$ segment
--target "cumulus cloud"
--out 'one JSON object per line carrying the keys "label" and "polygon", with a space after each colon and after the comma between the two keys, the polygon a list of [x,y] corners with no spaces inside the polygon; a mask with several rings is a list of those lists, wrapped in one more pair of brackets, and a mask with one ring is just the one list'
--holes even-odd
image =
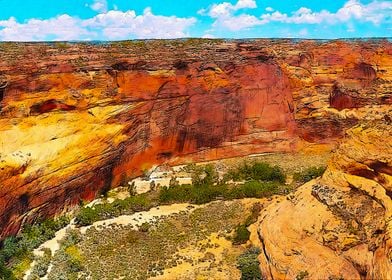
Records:
{"label": "cumulus cloud", "polygon": [[325,10],[315,12],[308,8],[302,7],[290,15],[276,11],[272,13],[263,14],[261,17],[265,22],[279,22],[297,24],[315,24],[326,23],[331,24],[348,22],[351,20],[356,20],[362,22],[370,22],[376,25],[386,21],[391,21],[392,13],[392,2],[386,1],[374,1],[367,4],[363,4],[358,0],[349,0],[335,13]]}
{"label": "cumulus cloud", "polygon": [[197,21],[193,18],[180,18],[173,16],[170,17],[157,15],[153,14],[150,8],[147,8],[142,15],[136,15],[135,11],[129,11],[125,12],[117,11],[110,11],[106,13],[97,15],[93,18],[83,21],[83,26],[89,28],[102,30],[102,32],[107,39],[117,39],[128,38],[134,36],[137,38],[175,38],[189,36],[189,34],[185,31]]}
{"label": "cumulus cloud", "polygon": [[94,0],[94,3],[90,5],[90,8],[94,10],[94,11],[101,12],[107,12],[108,8],[108,5],[106,0]]}
{"label": "cumulus cloud", "polygon": [[7,20],[0,21],[0,40],[7,41],[31,41],[54,40],[93,40],[104,39],[111,40],[136,38],[140,39],[147,38],[176,38],[189,36],[188,29],[197,22],[195,18],[181,18],[173,16],[154,15],[149,7],[141,15],[137,15],[135,11],[131,10],[125,12],[112,10],[105,13],[101,13],[89,19],[81,19],[65,15],[61,15],[57,17],[45,20],[35,19],[31,19],[22,23],[17,22],[15,18],[11,18]]}
{"label": "cumulus cloud", "polygon": [[202,10],[202,14],[207,15],[214,19],[213,27],[235,31],[254,27],[273,22],[277,22],[291,24],[319,24],[324,23],[328,24],[347,23],[353,20],[360,22],[368,22],[377,25],[384,23],[392,23],[392,1],[381,1],[375,0],[364,5],[360,0],[348,0],[340,9],[335,12],[331,12],[326,10],[317,11],[313,11],[307,7],[303,7],[289,14],[276,11],[270,6],[265,9],[267,13],[257,16],[245,13],[239,13],[240,10],[245,8],[252,9],[257,8],[255,0],[240,0],[234,5],[228,2],[224,2],[212,5],[208,10]]}
{"label": "cumulus cloud", "polygon": [[198,13],[202,15],[207,15],[215,19],[213,24],[213,28],[222,28],[227,29],[231,31],[237,31],[260,24],[264,21],[252,15],[246,14],[234,15],[239,11],[245,9],[253,9],[257,8],[257,4],[255,0],[238,0],[236,4],[234,4],[227,2],[212,5],[209,9],[201,9]]}
{"label": "cumulus cloud", "polygon": [[59,40],[72,40],[94,36],[94,33],[80,26],[80,20],[67,15],[61,15],[57,17],[45,20],[35,19],[31,19],[24,23],[18,23],[15,18],[12,17],[7,20],[0,21],[0,39],[4,41],[42,41],[53,38]]}
{"label": "cumulus cloud", "polygon": [[208,15],[214,18],[224,17],[229,16],[234,12],[235,12],[241,9],[245,9],[247,8],[252,9],[257,8],[257,5],[255,0],[238,0],[238,2],[234,5],[228,2],[224,2],[219,4],[214,4],[210,9]]}

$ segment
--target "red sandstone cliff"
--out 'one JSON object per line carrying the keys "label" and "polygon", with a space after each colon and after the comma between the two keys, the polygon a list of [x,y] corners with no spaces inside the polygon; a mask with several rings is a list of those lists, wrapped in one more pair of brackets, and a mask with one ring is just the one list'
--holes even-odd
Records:
{"label": "red sandstone cliff", "polygon": [[197,161],[263,152],[291,151],[321,144],[331,144],[344,135],[345,129],[364,119],[382,118],[392,107],[392,44],[386,40],[368,41],[311,41],[269,40],[239,41],[184,40],[177,41],[126,42],[111,44],[0,44],[0,140],[0,220],[1,236],[17,231],[22,221],[30,221],[39,216],[52,215],[82,200],[94,198],[100,190],[118,185],[154,164],[166,161],[178,163],[190,160]]}

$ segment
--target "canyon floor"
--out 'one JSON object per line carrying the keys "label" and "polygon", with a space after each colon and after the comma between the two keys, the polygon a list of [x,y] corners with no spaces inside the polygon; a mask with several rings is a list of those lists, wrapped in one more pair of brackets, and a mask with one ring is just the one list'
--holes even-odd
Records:
{"label": "canyon floor", "polygon": [[[66,226],[58,231],[53,238],[47,241],[34,250],[34,260],[22,279],[170,279],[243,279],[239,262],[249,254],[258,268],[257,256],[260,249],[252,245],[250,232],[245,230],[245,240],[235,241],[239,225],[249,226],[256,222],[261,210],[283,195],[294,190],[300,184],[293,179],[293,174],[299,174],[310,167],[325,166],[331,154],[327,150],[318,153],[276,154],[259,154],[239,158],[235,158],[199,163],[195,166],[214,166],[218,176],[222,177],[234,168],[257,162],[262,162],[280,166],[287,176],[282,186],[282,192],[269,195],[263,198],[224,199],[219,197],[208,203],[200,204],[178,203],[155,206],[147,210],[95,221],[88,225],[78,226],[74,219]],[[192,179],[192,173],[186,165],[171,167],[166,165],[154,167],[142,177],[134,179],[126,186],[111,190],[103,197],[95,200],[83,207],[93,208],[99,205],[105,205],[129,198],[130,188],[134,188],[137,196],[150,193],[152,184],[162,187],[169,186],[171,178],[176,178],[179,183],[188,184]],[[256,250],[257,254],[251,254],[252,250]]]}

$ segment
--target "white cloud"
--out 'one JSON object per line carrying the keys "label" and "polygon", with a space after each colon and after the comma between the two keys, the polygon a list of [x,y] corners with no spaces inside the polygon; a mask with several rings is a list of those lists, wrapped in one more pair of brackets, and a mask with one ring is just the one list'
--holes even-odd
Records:
{"label": "white cloud", "polygon": [[65,15],[61,15],[57,17],[45,20],[35,19],[31,19],[23,23],[18,23],[14,17],[7,20],[0,21],[0,40],[7,41],[30,41],[53,40],[84,40],[105,39],[109,40],[137,38],[176,38],[189,36],[187,29],[196,23],[196,18],[180,18],[173,16],[162,16],[153,14],[151,9],[147,8],[142,15],[137,15],[133,10],[125,12],[112,10],[105,13],[98,14],[92,18],[86,19],[81,19]]}
{"label": "white cloud", "polygon": [[239,0],[235,5],[228,2],[224,2],[212,5],[209,10],[202,9],[198,12],[204,15],[208,15],[215,20],[212,26],[216,29],[227,29],[231,31],[236,31],[250,28],[266,24],[272,22],[278,22],[290,24],[319,24],[324,23],[328,24],[347,23],[354,20],[361,22],[369,22],[375,25],[383,23],[392,23],[392,1],[385,1],[374,0],[367,4],[362,4],[360,0],[349,0],[338,10],[334,13],[326,10],[314,11],[306,7],[302,7],[290,14],[283,13],[279,11],[275,11],[272,7],[268,7],[264,10],[268,11],[259,17],[254,15],[243,13],[238,14],[238,11],[245,8],[253,9],[257,7],[255,0]]}
{"label": "white cloud", "polygon": [[237,31],[258,25],[263,23],[263,21],[252,15],[246,14],[235,15],[236,12],[243,9],[253,9],[257,8],[256,0],[238,0],[236,4],[232,4],[228,2],[224,2],[219,4],[215,4],[211,6],[209,10],[203,9],[199,10],[198,14],[204,15],[208,15],[215,20],[212,26],[215,28],[221,28],[228,29],[231,31]]}
{"label": "white cloud", "polygon": [[227,17],[221,18],[215,21],[213,25],[213,27],[223,27],[228,29],[232,31],[237,31],[245,29],[259,25],[264,24],[264,21],[259,19],[256,17],[252,15],[244,14],[240,14],[242,15]]}
{"label": "white cloud", "polygon": [[107,12],[108,8],[107,0],[94,0],[94,3],[90,5],[90,8],[94,10],[94,11],[101,12]]}
{"label": "white cloud", "polygon": [[234,5],[228,2],[224,2],[219,4],[214,4],[210,9],[208,15],[209,15],[214,18],[218,18],[224,16],[229,16],[233,13],[241,9],[245,9],[247,8],[252,9],[257,8],[257,5],[255,0],[238,0],[238,2]]}
{"label": "white cloud", "polygon": [[24,23],[18,23],[15,18],[12,17],[8,20],[0,21],[0,39],[4,41],[41,41],[45,40],[49,37],[59,40],[72,40],[84,37],[93,36],[94,34],[90,31],[80,26],[80,20],[67,15],[63,15],[53,18],[47,20],[31,19]]}
{"label": "white cloud", "polygon": [[248,8],[252,9],[257,8],[257,5],[255,0],[239,0],[234,7],[235,7],[235,10],[244,9],[244,8]]}
{"label": "white cloud", "polygon": [[326,10],[322,10],[318,12],[313,12],[310,8],[302,7],[290,15],[283,14],[278,11],[271,13],[264,14],[260,17],[267,22],[278,22],[300,24],[314,24],[327,23],[331,24],[348,22],[351,20],[355,20],[363,22],[370,22],[376,25],[388,20],[390,21],[392,16],[392,2],[386,1],[374,1],[367,4],[363,4],[358,0],[348,0],[336,13],[332,13]]}
{"label": "white cloud", "polygon": [[211,39],[215,38],[215,36],[211,34],[207,33],[208,34],[205,34],[201,37],[204,38]]}

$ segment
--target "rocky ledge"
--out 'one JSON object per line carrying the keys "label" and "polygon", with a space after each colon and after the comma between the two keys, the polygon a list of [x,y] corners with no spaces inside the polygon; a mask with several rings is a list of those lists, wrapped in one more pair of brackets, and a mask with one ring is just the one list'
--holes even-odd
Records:
{"label": "rocky ledge", "polygon": [[259,219],[256,242],[263,248],[263,253],[260,257],[262,272],[267,279],[331,279],[392,279],[392,126],[388,116],[383,123],[371,123],[354,127],[347,132],[345,140],[335,152],[324,175],[319,179],[308,183],[301,187],[294,193],[266,208]]}

